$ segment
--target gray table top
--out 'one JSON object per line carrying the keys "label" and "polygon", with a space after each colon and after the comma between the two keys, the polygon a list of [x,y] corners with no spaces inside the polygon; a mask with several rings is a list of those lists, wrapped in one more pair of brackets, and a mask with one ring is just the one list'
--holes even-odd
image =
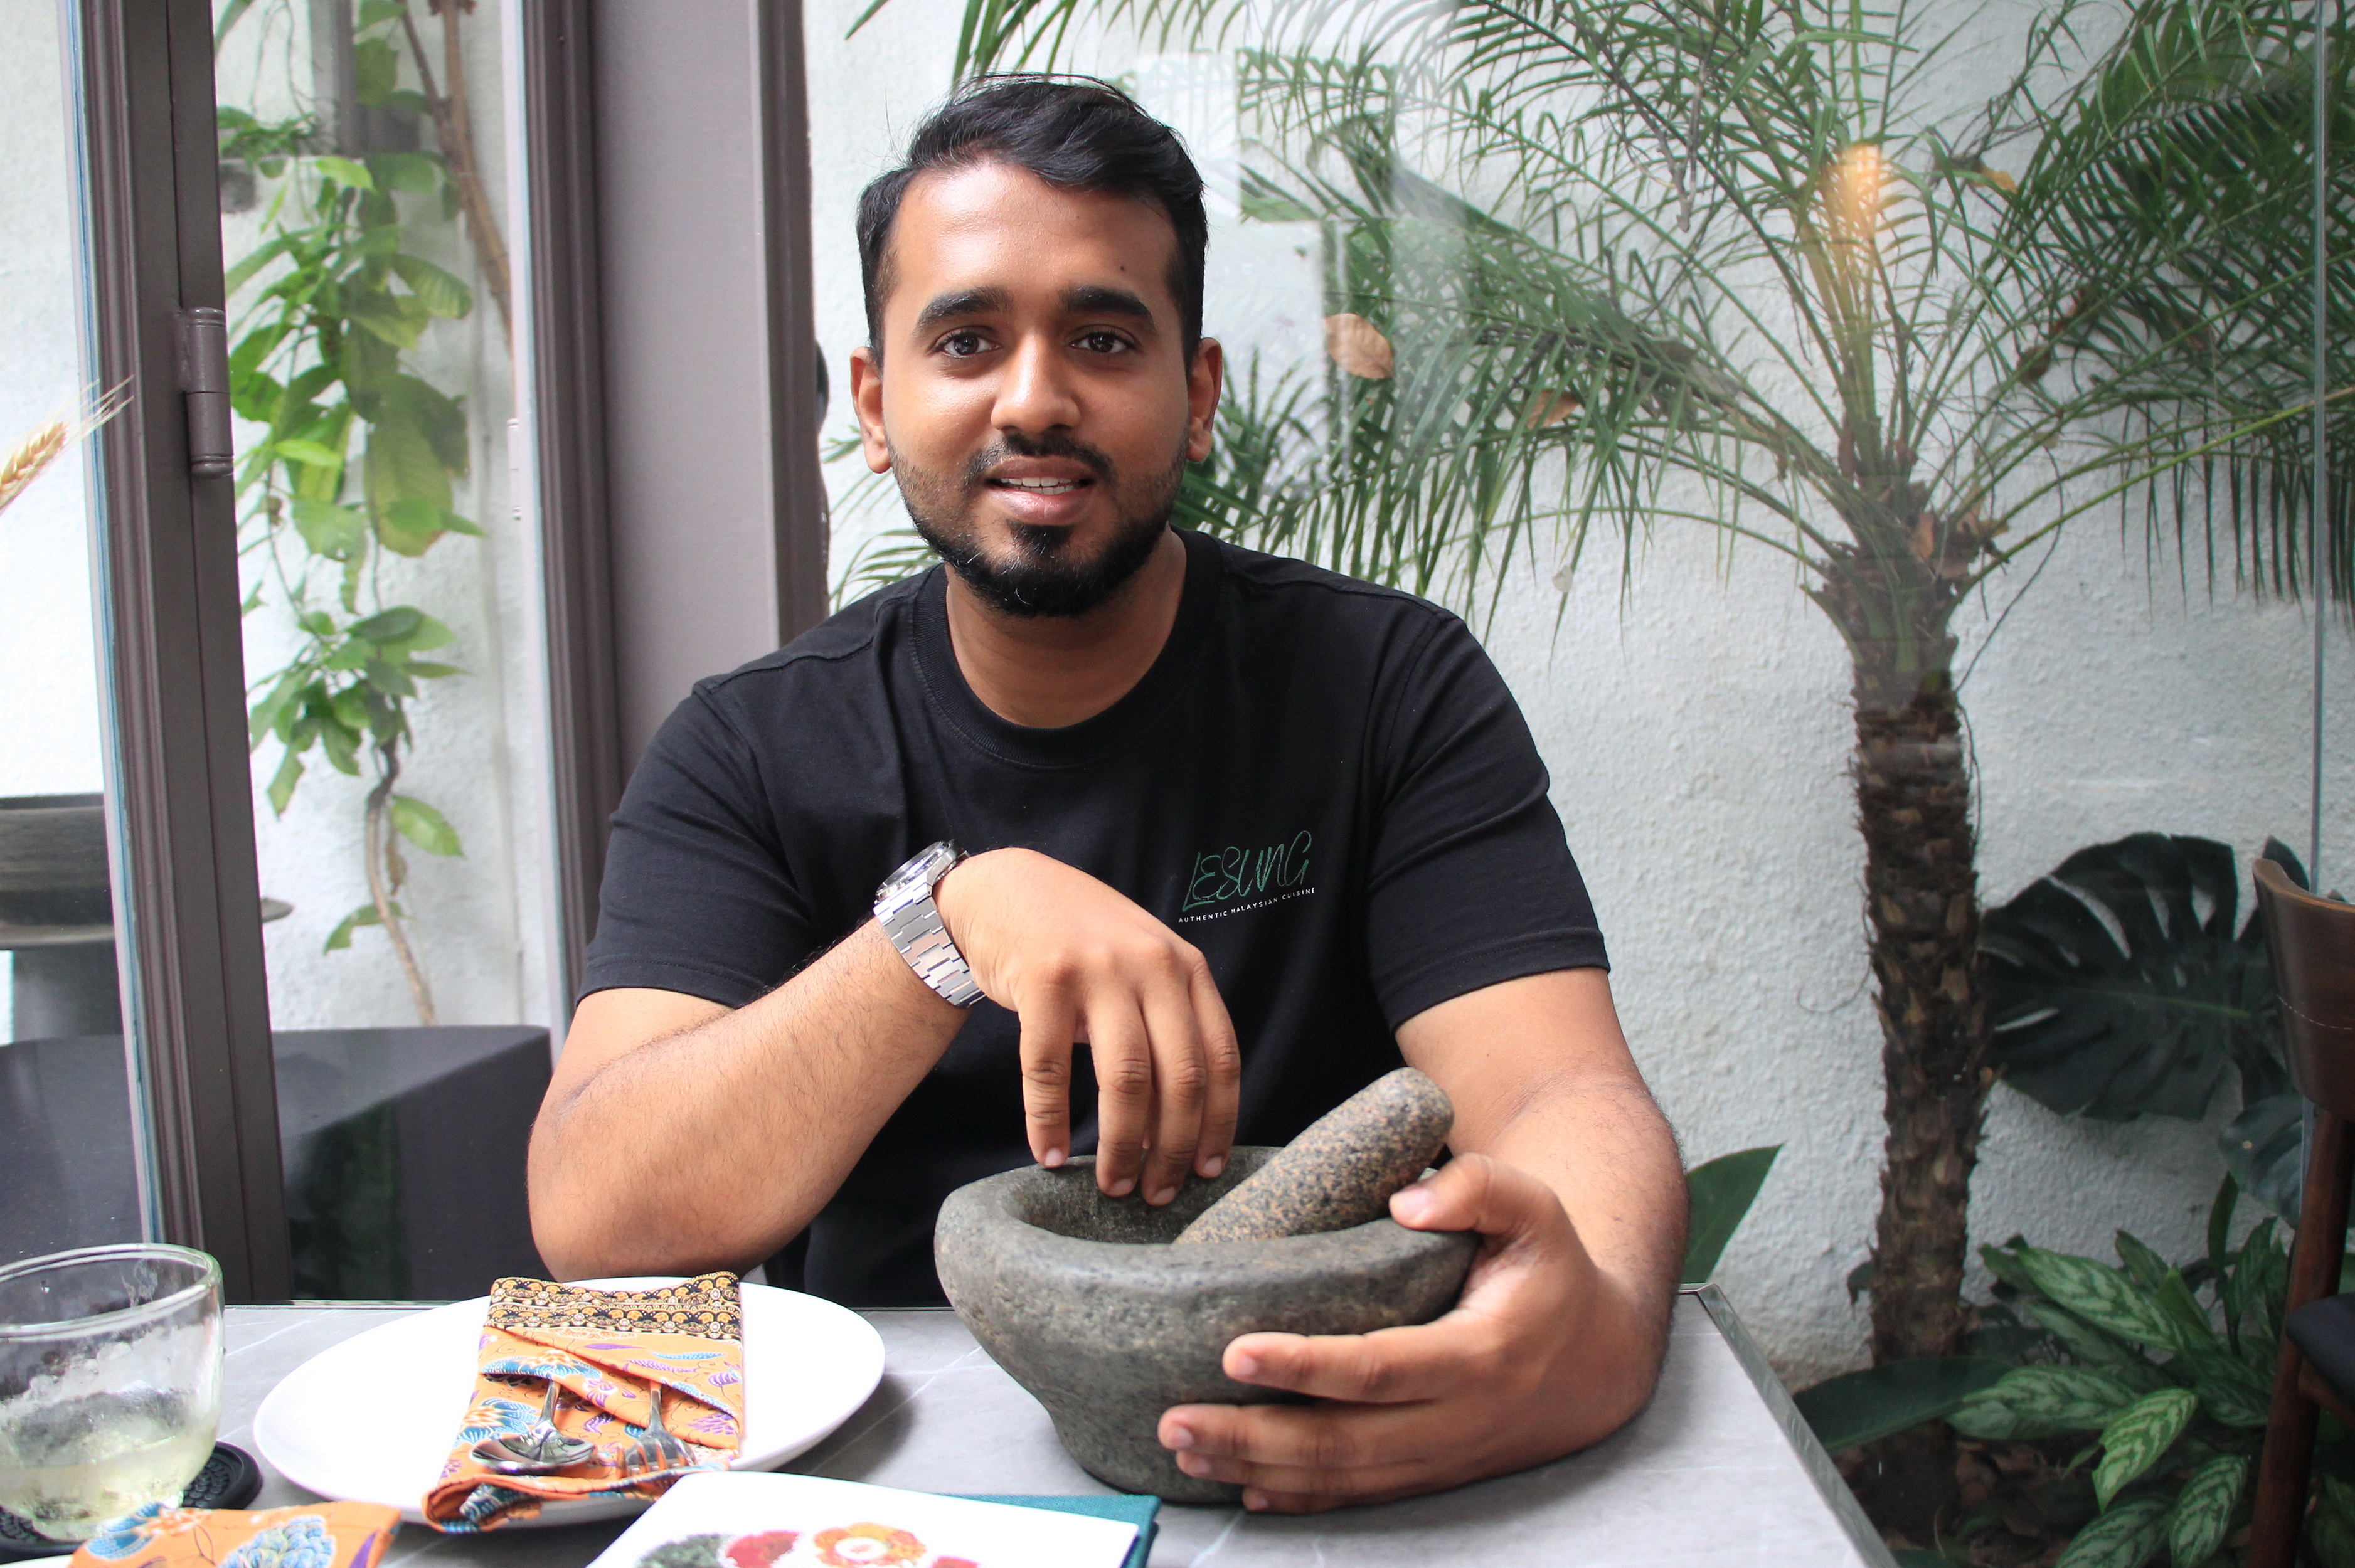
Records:
{"label": "gray table top", "polygon": [[[1165,1506],[1153,1568],[1347,1562],[1370,1568],[1406,1563],[1701,1565],[1822,1564],[1833,1568],[1891,1568],[1890,1558],[1722,1298],[1711,1288],[1679,1298],[1664,1378],[1652,1404],[1623,1431],[1596,1447],[1540,1468],[1425,1498],[1309,1517],[1282,1518],[1215,1508]],[[945,1311],[869,1312],[887,1346],[886,1372],[877,1393],[835,1435],[788,1467],[830,1477],[943,1493],[1064,1494],[1107,1491],[1062,1453],[1043,1409],[984,1355],[954,1315]],[[279,1380],[318,1351],[409,1308],[398,1306],[230,1308],[222,1437],[261,1457],[250,1429],[255,1408]],[[581,1568],[623,1527],[619,1521],[453,1538],[407,1526],[383,1568]],[[309,1500],[263,1460],[266,1482],[257,1508]]]}

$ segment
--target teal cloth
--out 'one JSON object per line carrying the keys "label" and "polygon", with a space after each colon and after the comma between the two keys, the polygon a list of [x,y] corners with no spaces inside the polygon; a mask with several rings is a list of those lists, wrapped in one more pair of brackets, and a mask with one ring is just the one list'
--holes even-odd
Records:
{"label": "teal cloth", "polygon": [[1161,1500],[1156,1497],[1116,1494],[1077,1496],[967,1495],[967,1500],[1043,1509],[1106,1519],[1135,1525],[1138,1535],[1124,1568],[1145,1568],[1157,1531],[1156,1520]]}

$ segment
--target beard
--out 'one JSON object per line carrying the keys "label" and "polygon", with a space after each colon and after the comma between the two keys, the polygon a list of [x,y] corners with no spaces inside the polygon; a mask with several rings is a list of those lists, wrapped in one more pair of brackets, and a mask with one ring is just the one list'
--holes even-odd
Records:
{"label": "beard", "polygon": [[[1089,613],[1112,599],[1148,562],[1172,516],[1186,459],[1182,447],[1168,471],[1124,486],[1109,457],[1063,433],[1035,440],[1009,433],[975,455],[956,479],[910,466],[893,453],[893,466],[909,515],[923,539],[988,608],[1014,619],[1073,618]],[[1012,558],[992,558],[965,518],[968,506],[986,487],[986,471],[1010,457],[1066,459],[1082,463],[1114,502],[1115,529],[1092,560],[1075,556],[1068,527],[1011,524]]]}

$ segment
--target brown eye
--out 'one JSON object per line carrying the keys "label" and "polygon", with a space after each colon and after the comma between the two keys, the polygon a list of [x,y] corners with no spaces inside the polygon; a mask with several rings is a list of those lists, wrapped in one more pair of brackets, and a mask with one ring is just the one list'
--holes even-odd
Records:
{"label": "brown eye", "polygon": [[1076,344],[1090,353],[1111,355],[1127,351],[1133,345],[1118,334],[1106,330],[1083,334]]}
{"label": "brown eye", "polygon": [[989,345],[986,337],[976,331],[963,331],[950,334],[939,344],[940,350],[953,357],[970,357],[986,351]]}

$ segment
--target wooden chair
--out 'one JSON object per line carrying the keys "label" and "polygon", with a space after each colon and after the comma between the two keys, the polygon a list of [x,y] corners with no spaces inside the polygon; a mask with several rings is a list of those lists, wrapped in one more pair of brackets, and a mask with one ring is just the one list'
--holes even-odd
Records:
{"label": "wooden chair", "polygon": [[2355,1297],[2336,1294],[2345,1255],[2351,1181],[2355,1183],[2355,906],[2318,896],[2296,887],[2279,864],[2262,859],[2255,866],[2256,893],[2267,932],[2286,1039],[2288,1071],[2298,1091],[2317,1107],[2286,1298],[2286,1319],[2261,1464],[2246,1568],[2290,1568],[2296,1556],[2307,1502],[2318,1408],[2328,1410],[2355,1429]]}

